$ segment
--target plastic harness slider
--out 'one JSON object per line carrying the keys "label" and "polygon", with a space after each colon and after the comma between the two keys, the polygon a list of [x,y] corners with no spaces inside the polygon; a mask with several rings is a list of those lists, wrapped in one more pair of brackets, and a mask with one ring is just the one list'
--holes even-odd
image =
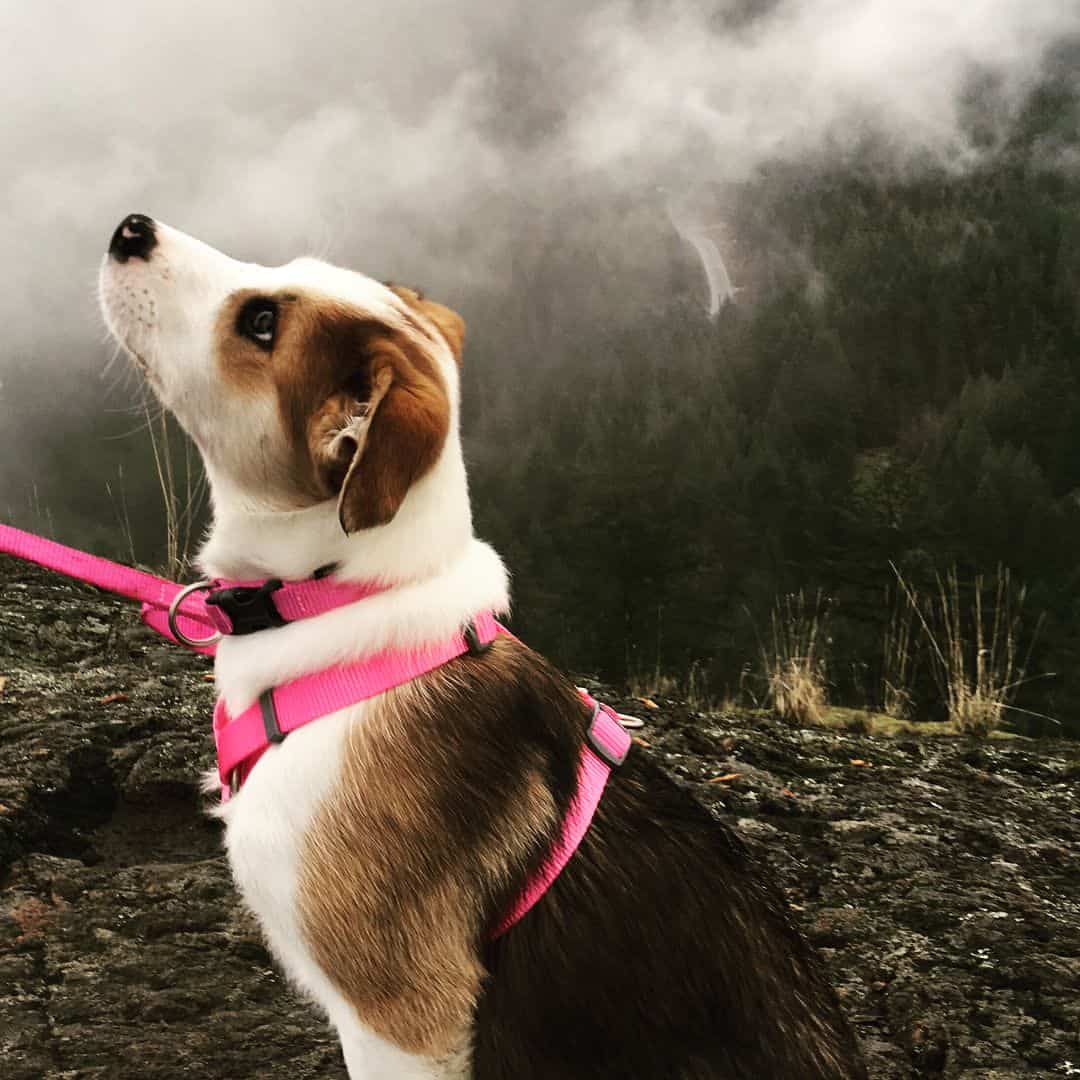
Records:
{"label": "plastic harness slider", "polygon": [[491,648],[494,643],[494,638],[486,642],[481,642],[478,635],[474,622],[470,622],[461,633],[467,646],[469,655],[475,656],[479,656],[485,653]]}
{"label": "plastic harness slider", "polygon": [[279,612],[272,598],[272,594],[283,586],[282,580],[272,577],[259,586],[236,586],[215,590],[207,595],[205,602],[220,609],[230,622],[232,635],[240,636],[271,628],[285,625],[287,621]]}

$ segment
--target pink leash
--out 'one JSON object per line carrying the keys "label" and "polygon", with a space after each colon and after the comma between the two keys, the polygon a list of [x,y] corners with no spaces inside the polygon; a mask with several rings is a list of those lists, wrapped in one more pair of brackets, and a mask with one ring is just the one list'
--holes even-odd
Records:
{"label": "pink leash", "polygon": [[[168,639],[213,656],[220,635],[251,633],[321,614],[380,592],[381,586],[333,581],[330,567],[306,580],[285,582],[275,578],[260,582],[203,581],[187,586],[0,524],[0,553],[12,555],[141,603],[142,621]],[[257,703],[232,718],[219,697],[214,710],[214,732],[223,800],[235,792],[264,752],[301,726],[410,681],[467,653],[482,655],[500,632],[512,637],[487,611],[446,642],[411,650],[387,650],[353,663],[335,666],[264,691]],[[567,863],[588,830],[612,770],[624,762],[632,742],[613,710],[581,692],[592,712],[578,775],[578,785],[558,840],[521,895],[492,932],[492,939],[503,935],[537,903]]]}
{"label": "pink leash", "polygon": [[[141,616],[146,623],[171,640],[178,641],[167,626],[167,614],[171,604],[183,590],[183,586],[139,570],[127,567],[0,523],[0,553],[9,554],[141,603]],[[202,609],[186,611],[177,619],[182,630],[194,639],[216,629],[202,604]],[[201,646],[198,650],[211,655],[215,650],[209,646]]]}
{"label": "pink leash", "polygon": [[[321,614],[384,590],[380,586],[363,583],[339,583],[324,575],[290,583],[274,579],[258,582],[208,580],[185,586],[151,574],[107,560],[0,523],[0,553],[12,555],[141,603],[142,621],[174,643],[183,644],[205,654],[214,655],[217,637],[232,634],[243,634]],[[209,592],[209,599],[198,593]]]}

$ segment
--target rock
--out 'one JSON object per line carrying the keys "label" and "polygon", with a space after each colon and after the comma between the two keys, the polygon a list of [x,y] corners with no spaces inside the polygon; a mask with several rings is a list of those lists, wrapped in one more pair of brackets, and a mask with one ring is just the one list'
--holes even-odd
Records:
{"label": "rock", "polygon": [[[209,662],[131,628],[137,617],[133,606],[0,557],[0,674],[7,678],[0,702],[0,1031],[0,1075],[9,1080],[212,1078],[255,1076],[296,1080],[345,1078],[339,1050],[320,1015],[295,997],[273,966],[251,920],[241,911],[222,855],[218,825],[205,814],[199,776],[213,762],[209,720],[214,688],[203,680]],[[127,700],[103,701],[122,688]]]}
{"label": "rock", "polygon": [[[344,1080],[340,1052],[320,1016],[285,985],[231,887],[216,821],[207,816],[198,781],[211,762],[209,663],[140,628],[132,606],[0,556],[0,920],[0,1072],[5,1080],[231,1079]],[[804,931],[821,953],[863,1044],[873,1080],[930,1077],[988,1080],[1080,1074],[1080,870],[1073,856],[1080,838],[1074,798],[1080,755],[1075,744],[936,739],[891,741],[862,734],[793,728],[757,714],[703,716],[666,698],[648,713],[647,748],[738,833],[770,866]],[[632,714],[641,702],[609,696],[610,704]],[[733,783],[707,783],[735,772]]]}

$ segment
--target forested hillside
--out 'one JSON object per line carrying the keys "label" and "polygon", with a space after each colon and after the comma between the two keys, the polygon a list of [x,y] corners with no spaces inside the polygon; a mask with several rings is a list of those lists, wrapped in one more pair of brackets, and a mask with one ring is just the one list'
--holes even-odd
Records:
{"label": "forested hillside", "polygon": [[[926,167],[903,179],[874,170],[874,151],[841,166],[776,169],[740,189],[714,192],[715,205],[729,204],[727,265],[742,290],[713,323],[703,314],[700,268],[667,227],[659,198],[651,216],[638,207],[583,203],[556,231],[540,218],[521,249],[509,289],[478,322],[469,361],[467,430],[480,528],[506,554],[516,574],[517,627],[566,665],[593,666],[606,677],[689,673],[713,695],[763,692],[755,676],[776,596],[800,589],[829,609],[828,674],[834,701],[880,708],[883,635],[897,600],[896,565],[913,590],[933,593],[935,576],[955,566],[968,606],[975,576],[1010,569],[1014,599],[1026,584],[1017,648],[1026,653],[1040,615],[1046,613],[1026,670],[1030,679],[1016,703],[1080,730],[1080,172],[1058,167],[1066,153],[1078,153],[1076,100],[1060,83],[1037,92],[1006,152],[961,176]],[[943,706],[923,656],[912,673],[915,708],[925,718]],[[658,262],[631,255],[671,244],[667,278],[646,275]],[[615,234],[629,256],[618,266],[605,261]],[[1015,711],[1021,730],[1057,730]]]}
{"label": "forested hillside", "polygon": [[[1060,75],[1035,90],[1007,141],[961,169],[916,160],[898,171],[875,141],[814,161],[763,168],[740,184],[710,184],[707,158],[692,199],[712,225],[738,294],[713,320],[706,316],[701,262],[672,226],[669,192],[570,176],[557,200],[493,190],[489,215],[509,241],[497,282],[464,280],[446,298],[469,321],[464,422],[478,530],[502,552],[515,575],[515,629],[564,665],[612,680],[674,678],[704,696],[762,699],[760,668],[776,597],[798,591],[827,612],[825,661],[831,701],[858,708],[882,706],[883,636],[902,596],[892,564],[925,597],[953,567],[970,609],[974,576],[1009,570],[1014,607],[1026,586],[1017,632],[1018,668],[1033,643],[1012,721],[1025,731],[1080,734],[1080,146],[1074,50],[1060,54]],[[0,398],[4,426],[34,449],[20,465],[25,490],[0,510],[7,519],[107,552],[151,562],[163,559],[165,523],[151,449],[137,414],[56,416],[53,379],[28,355],[10,363]],[[940,718],[944,705],[921,626],[916,626],[909,688],[917,718]],[[183,446],[172,436],[180,518],[186,501]],[[90,399],[102,393],[97,375],[71,374]]]}

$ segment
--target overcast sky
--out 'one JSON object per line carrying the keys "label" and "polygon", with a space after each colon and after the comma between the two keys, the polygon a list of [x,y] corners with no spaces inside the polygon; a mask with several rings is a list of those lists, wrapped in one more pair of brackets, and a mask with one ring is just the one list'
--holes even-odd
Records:
{"label": "overcast sky", "polygon": [[183,3],[39,0],[0,8],[0,38],[8,44],[0,78],[3,98],[0,251],[9,263],[1,302],[10,348],[48,354],[56,335],[98,337],[91,295],[97,260],[114,222],[131,209],[150,213],[246,257],[282,261],[305,249],[351,259],[378,271],[446,274],[444,238],[455,236],[455,264],[490,266],[499,251],[483,217],[492,197],[516,189],[557,199],[567,173],[640,191],[677,176],[681,160],[721,178],[745,175],[764,159],[811,154],[868,129],[887,133],[902,154],[921,148],[959,166],[973,154],[961,130],[961,96],[975,68],[993,77],[1001,121],[1037,77],[1048,45],[1080,27],[1080,4],[1068,0],[782,0],[756,21],[733,22],[733,4],[621,3],[396,0],[392,3],[187,0]]}
{"label": "overcast sky", "polygon": [[[460,299],[475,281],[501,282],[512,244],[514,203],[557,206],[566,191],[584,186],[628,200],[678,200],[704,181],[745,180],[765,161],[821,158],[871,134],[887,146],[898,169],[928,158],[962,170],[979,157],[965,133],[965,103],[977,81],[995,131],[1002,136],[1056,41],[1080,30],[1077,0],[731,0],[710,3],[493,0],[286,3],[281,0],[8,1],[0,6],[2,124],[0,128],[0,256],[6,263],[0,309],[7,332],[0,350],[0,429],[22,410],[4,387],[5,369],[30,357],[44,380],[53,369],[101,370],[108,355],[93,297],[97,265],[113,227],[127,211],[148,212],[243,258],[276,263],[311,252]],[[0,432],[0,507],[14,472],[12,450]]]}

